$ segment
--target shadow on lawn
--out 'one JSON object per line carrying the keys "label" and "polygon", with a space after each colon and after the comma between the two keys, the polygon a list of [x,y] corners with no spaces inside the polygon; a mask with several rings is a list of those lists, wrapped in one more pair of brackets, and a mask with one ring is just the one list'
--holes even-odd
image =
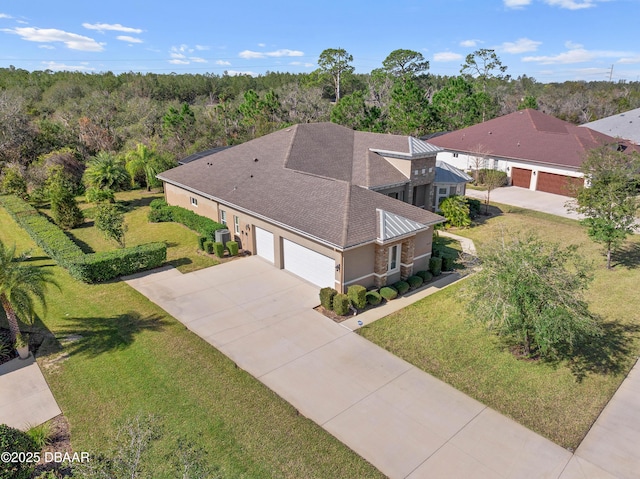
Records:
{"label": "shadow on lawn", "polygon": [[634,269],[640,266],[640,244],[628,242],[614,253],[612,255],[612,262],[614,267],[618,265],[626,267],[630,269]]}
{"label": "shadow on lawn", "polygon": [[632,335],[640,333],[640,325],[632,324],[623,324],[617,322],[613,323],[604,323],[603,328],[603,335],[577,347],[568,364],[577,381],[581,382],[589,373],[604,374],[617,374],[625,372],[629,365],[629,360],[633,355],[632,345],[633,341]]}
{"label": "shadow on lawn", "polygon": [[69,318],[63,330],[59,330],[57,334],[58,338],[67,333],[66,341],[60,340],[66,343],[64,348],[69,355],[82,354],[94,357],[106,352],[127,349],[134,341],[136,336],[144,331],[161,331],[165,325],[160,315],[152,315],[145,317],[134,311],[123,314],[109,317]]}

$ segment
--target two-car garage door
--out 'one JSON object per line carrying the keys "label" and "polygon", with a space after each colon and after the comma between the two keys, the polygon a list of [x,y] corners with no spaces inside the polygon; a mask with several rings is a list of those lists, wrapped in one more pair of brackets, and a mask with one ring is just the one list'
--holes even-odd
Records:
{"label": "two-car garage door", "polygon": [[[320,287],[335,287],[335,260],[287,239],[283,239],[282,249],[282,253],[284,260],[284,269]],[[275,262],[274,234],[259,227],[255,227],[256,249],[256,254],[273,263]]]}
{"label": "two-car garage door", "polygon": [[[536,190],[560,195],[569,196],[573,196],[576,186],[582,185],[584,181],[583,178],[570,177],[570,176],[538,171],[537,173]],[[522,168],[511,167],[511,185],[525,188],[529,188],[531,183],[532,170]]]}
{"label": "two-car garage door", "polygon": [[320,287],[335,287],[335,260],[286,239],[283,240],[284,269],[289,271]]}

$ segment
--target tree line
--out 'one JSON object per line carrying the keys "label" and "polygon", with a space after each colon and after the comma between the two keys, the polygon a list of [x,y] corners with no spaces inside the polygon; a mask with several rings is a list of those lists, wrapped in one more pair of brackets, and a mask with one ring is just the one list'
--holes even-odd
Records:
{"label": "tree line", "polygon": [[[353,58],[345,49],[334,48],[323,51],[318,60],[318,69],[308,74],[269,72],[259,76],[215,74],[96,73],[37,71],[30,72],[12,67],[0,69],[0,176],[10,164],[24,179],[30,191],[42,187],[52,165],[59,165],[75,179],[100,154],[112,155],[123,163],[143,145],[167,166],[188,154],[214,147],[237,144],[296,123],[332,121],[354,129],[421,136],[436,132],[455,130],[527,107],[534,108],[575,123],[583,123],[640,106],[640,83],[574,82],[543,84],[526,75],[513,79],[493,50],[482,49],[468,55],[457,76],[442,76],[429,73],[429,64],[419,52],[402,49],[391,52],[378,68],[367,74],[356,74],[352,65]],[[149,184],[148,175],[139,169],[133,179],[143,186]]]}

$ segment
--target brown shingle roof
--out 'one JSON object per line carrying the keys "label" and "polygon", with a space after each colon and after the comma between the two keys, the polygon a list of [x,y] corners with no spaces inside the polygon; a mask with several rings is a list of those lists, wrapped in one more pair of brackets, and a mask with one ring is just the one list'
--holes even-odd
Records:
{"label": "brown shingle roof", "polygon": [[376,207],[427,225],[442,221],[440,216],[367,189],[370,184],[378,182],[385,184],[408,180],[383,158],[370,152],[369,148],[385,149],[409,155],[409,137],[358,132],[330,123],[296,125],[203,158],[162,173],[158,178],[213,198],[340,248],[344,248],[376,240]]}
{"label": "brown shingle roof", "polygon": [[516,112],[456,131],[429,139],[430,143],[450,150],[471,153],[482,148],[492,156],[577,168],[582,164],[587,150],[609,143],[615,143],[616,139],[587,128],[582,128],[532,109],[527,109]]}

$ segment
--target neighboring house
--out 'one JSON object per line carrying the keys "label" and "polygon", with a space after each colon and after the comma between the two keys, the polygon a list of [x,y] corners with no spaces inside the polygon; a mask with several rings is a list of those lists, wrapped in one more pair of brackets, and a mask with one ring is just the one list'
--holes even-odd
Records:
{"label": "neighboring house", "polygon": [[344,292],[349,285],[382,286],[407,277],[416,271],[427,269],[432,249],[433,226],[445,220],[441,217],[421,207],[432,204],[433,183],[435,176],[435,156],[440,149],[413,137],[359,132],[331,123],[297,125],[198,159],[158,175],[163,182],[167,203],[184,207],[226,224],[242,248],[321,287],[330,286]]}
{"label": "neighboring house", "polygon": [[464,196],[466,192],[466,183],[473,181],[473,178],[459,169],[443,161],[436,160],[436,171],[434,183],[432,209],[435,211],[439,210],[440,203],[447,197],[455,195]]}
{"label": "neighboring house", "polygon": [[444,149],[436,158],[465,171],[483,168],[497,169],[506,172],[512,185],[556,194],[567,195],[571,194],[572,186],[584,184],[583,176],[579,169],[588,151],[604,144],[619,143],[618,139],[587,128],[582,128],[532,109],[519,111],[456,131],[430,138],[428,142]]}
{"label": "neighboring house", "polygon": [[581,125],[582,127],[586,127],[612,137],[619,138],[630,141],[637,145],[640,145],[640,108],[635,109]]}

